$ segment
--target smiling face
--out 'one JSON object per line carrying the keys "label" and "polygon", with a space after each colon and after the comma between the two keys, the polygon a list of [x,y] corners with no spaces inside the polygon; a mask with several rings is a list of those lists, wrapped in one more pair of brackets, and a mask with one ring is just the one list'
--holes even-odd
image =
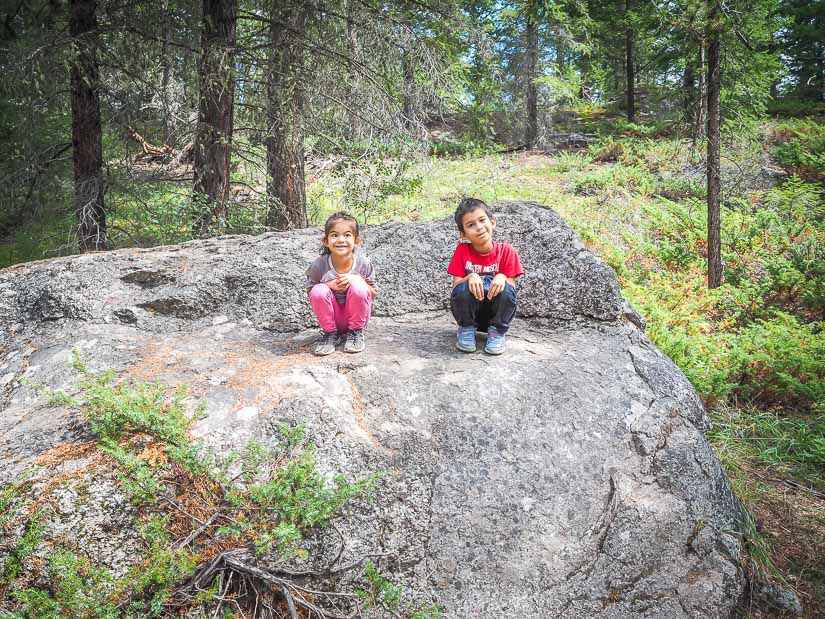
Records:
{"label": "smiling face", "polygon": [[340,219],[332,222],[323,241],[324,245],[329,249],[330,253],[334,259],[345,259],[349,258],[354,250],[360,243],[360,238],[357,234],[355,222]]}
{"label": "smiling face", "polygon": [[493,249],[493,231],[496,225],[496,221],[494,217],[488,215],[484,208],[477,208],[462,215],[462,223],[463,231],[459,233],[461,239],[469,240],[474,250],[480,253],[487,253]]}

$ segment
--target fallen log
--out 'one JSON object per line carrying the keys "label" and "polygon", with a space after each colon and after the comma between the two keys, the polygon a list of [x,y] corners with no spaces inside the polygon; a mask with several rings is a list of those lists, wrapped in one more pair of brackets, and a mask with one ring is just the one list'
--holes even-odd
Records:
{"label": "fallen log", "polygon": [[149,143],[136,131],[130,126],[127,129],[128,137],[141,145],[144,155],[151,159],[164,158],[171,156],[174,152],[174,148],[166,143],[161,147],[155,146]]}

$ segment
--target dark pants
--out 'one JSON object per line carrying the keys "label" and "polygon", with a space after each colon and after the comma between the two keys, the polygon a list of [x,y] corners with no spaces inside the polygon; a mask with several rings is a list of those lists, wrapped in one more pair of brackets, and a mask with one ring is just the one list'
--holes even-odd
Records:
{"label": "dark pants", "polygon": [[452,314],[460,327],[475,327],[480,330],[486,332],[489,326],[493,326],[501,333],[506,333],[515,314],[517,303],[517,296],[515,288],[507,282],[501,293],[491,300],[486,298],[493,276],[483,277],[485,297],[483,301],[478,301],[472,294],[466,281],[453,288],[450,301]]}

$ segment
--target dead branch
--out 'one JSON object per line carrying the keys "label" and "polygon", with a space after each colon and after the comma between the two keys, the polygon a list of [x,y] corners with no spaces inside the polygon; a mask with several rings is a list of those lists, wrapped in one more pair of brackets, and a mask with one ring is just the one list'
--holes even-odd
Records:
{"label": "dead branch", "polygon": [[127,129],[127,133],[129,138],[141,145],[145,156],[149,157],[151,159],[163,159],[174,154],[174,148],[167,144],[165,144],[161,147],[151,145],[138,133],[130,126]]}
{"label": "dead branch", "polygon": [[[184,606],[196,592],[207,590],[217,578],[219,583],[219,594],[216,598],[220,604],[229,603],[237,605],[239,596],[252,594],[254,601],[253,618],[260,616],[257,609],[269,606],[263,601],[267,594],[283,599],[291,618],[298,618],[298,607],[321,619],[355,619],[361,616],[360,598],[356,594],[309,589],[278,575],[282,571],[256,566],[254,557],[245,549],[235,549],[218,554],[208,563],[201,566],[190,579],[175,591],[171,597],[173,606]],[[325,608],[314,602],[318,598],[323,598]],[[362,560],[348,567],[360,565]],[[353,610],[342,611],[342,606]],[[233,578],[236,585],[232,587]]]}

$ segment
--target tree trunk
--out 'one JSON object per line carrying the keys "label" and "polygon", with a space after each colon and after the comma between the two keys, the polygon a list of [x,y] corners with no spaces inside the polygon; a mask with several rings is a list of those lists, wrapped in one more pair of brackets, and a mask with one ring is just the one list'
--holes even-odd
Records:
{"label": "tree trunk", "polygon": [[561,38],[561,33],[558,40],[556,47],[556,59],[558,71],[560,75],[564,75],[567,67],[566,62],[566,47],[564,42]]}
{"label": "tree trunk", "polygon": [[236,0],[203,0],[200,67],[199,65],[199,111],[194,150],[194,198],[199,208],[193,226],[193,233],[199,237],[205,237],[224,223],[226,216],[226,202],[229,186],[231,145],[233,128],[234,79],[233,71],[236,25]]}
{"label": "tree trunk", "polygon": [[698,59],[698,79],[697,94],[698,106],[695,112],[693,132],[693,143],[701,136],[705,134],[706,118],[707,92],[707,77],[705,59],[705,49],[706,41],[702,38],[699,42]]}
{"label": "tree trunk", "polygon": [[683,76],[683,115],[685,126],[689,128],[692,124],[695,112],[695,106],[697,102],[695,93],[696,83],[694,67],[689,59],[686,63]]}
{"label": "tree trunk", "polygon": [[[354,140],[360,139],[362,135],[361,121],[355,109],[359,87],[359,72],[355,69],[353,64],[348,64],[348,90],[349,94],[347,103],[349,107],[347,111],[350,130],[350,138]],[[357,0],[349,0],[347,7],[347,43],[349,56],[352,62],[359,62],[361,56],[356,27],[358,16],[358,5]]]}
{"label": "tree trunk", "polygon": [[162,33],[162,61],[163,65],[161,83],[161,94],[163,110],[163,144],[169,144],[172,132],[171,123],[169,85],[171,79],[172,65],[172,56],[170,52],[172,24],[171,23],[171,17],[168,4],[168,0],[164,0],[162,11],[163,16]]}
{"label": "tree trunk", "polygon": [[[774,78],[771,82],[770,87],[769,94],[772,101],[776,101],[778,94],[778,88],[779,80]],[[777,53],[777,44],[772,33],[768,47],[767,51],[770,56],[775,56]]]}
{"label": "tree trunk", "polygon": [[625,0],[625,17],[627,21],[625,33],[626,71],[626,96],[627,118],[629,122],[635,122],[635,79],[634,50],[633,46],[634,42],[633,32],[629,20],[631,8],[631,0]]}
{"label": "tree trunk", "polygon": [[402,52],[403,81],[402,98],[402,113],[405,125],[411,128],[414,124],[415,115],[414,96],[415,91],[414,74],[414,68],[412,58],[412,42],[411,40]]}
{"label": "tree trunk", "polygon": [[75,190],[75,211],[77,223],[79,247],[81,252],[105,250],[107,246],[106,220],[104,205],[105,184],[102,172],[102,132],[98,89],[99,77],[96,53],[98,44],[96,10],[96,0],[70,0],[69,28],[74,44],[74,52],[71,69],[71,95],[73,159]]}
{"label": "tree trunk", "polygon": [[589,89],[587,80],[589,71],[589,58],[586,54],[582,54],[580,62],[580,69],[581,75],[578,95],[578,99],[590,101],[590,96]]}
{"label": "tree trunk", "polygon": [[538,29],[535,4],[532,0],[527,6],[526,45],[526,65],[525,69],[526,75],[526,89],[527,123],[525,135],[525,144],[528,149],[535,146],[538,135],[538,113],[537,109],[538,99],[537,87],[535,81],[537,77],[538,65]]}
{"label": "tree trunk", "polygon": [[710,12],[710,30],[708,44],[707,133],[707,180],[708,234],[707,242],[708,262],[708,287],[712,289],[721,286],[722,277],[720,203],[720,151],[721,147],[720,130],[721,121],[720,106],[721,77],[720,56],[720,35],[718,30],[716,0],[709,0],[712,6]]}
{"label": "tree trunk", "polygon": [[304,106],[304,62],[303,35],[306,23],[307,9],[303,3],[297,3],[285,8],[280,0],[272,0],[271,9],[270,36],[271,45],[269,73],[267,83],[269,136],[267,143],[267,160],[269,175],[267,191],[268,203],[267,224],[275,229],[284,230],[307,226],[305,190],[303,112]]}

